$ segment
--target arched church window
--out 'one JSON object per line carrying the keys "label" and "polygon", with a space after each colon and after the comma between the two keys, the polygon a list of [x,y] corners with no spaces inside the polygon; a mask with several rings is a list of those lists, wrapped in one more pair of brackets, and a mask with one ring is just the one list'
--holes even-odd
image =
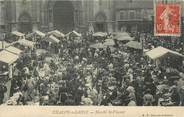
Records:
{"label": "arched church window", "polygon": [[105,13],[101,12],[99,12],[96,16],[96,18],[95,18],[97,22],[105,22],[106,18],[106,17]]}

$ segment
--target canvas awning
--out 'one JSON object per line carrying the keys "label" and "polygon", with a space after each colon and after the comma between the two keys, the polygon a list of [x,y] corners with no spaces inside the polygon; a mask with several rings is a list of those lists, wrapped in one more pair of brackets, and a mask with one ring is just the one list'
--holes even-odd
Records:
{"label": "canvas awning", "polygon": [[135,39],[129,36],[122,36],[117,38],[116,39],[116,40],[123,41],[133,41]]}
{"label": "canvas awning", "polygon": [[142,49],[142,47],[141,43],[140,43],[136,41],[131,41],[127,43],[126,46],[131,48],[138,49]]}
{"label": "canvas awning", "polygon": [[49,42],[55,43],[59,43],[61,41],[52,35],[50,35],[48,39]]}
{"label": "canvas awning", "polygon": [[18,55],[12,53],[5,50],[4,50],[0,52],[0,61],[4,63],[9,64],[9,65],[15,62],[19,57]]}
{"label": "canvas awning", "polygon": [[91,48],[96,48],[97,49],[104,48],[106,46],[101,43],[97,43],[97,44],[90,45]]}
{"label": "canvas awning", "polygon": [[80,37],[83,36],[79,33],[75,31],[74,31],[67,33],[66,36],[76,37]]}
{"label": "canvas awning", "polygon": [[115,44],[114,40],[112,39],[106,39],[104,43],[103,44],[107,46],[114,46]]}
{"label": "canvas awning", "polygon": [[71,36],[80,37],[81,37],[81,34],[75,31],[72,31]]}
{"label": "canvas awning", "polygon": [[99,32],[97,32],[93,34],[93,37],[103,37],[107,36],[107,33]]}
{"label": "canvas awning", "polygon": [[45,38],[46,34],[40,31],[36,30],[34,32],[39,36],[43,38],[44,36]]}
{"label": "canvas awning", "polygon": [[31,41],[24,39],[20,40],[17,42],[21,45],[32,48],[34,47],[35,43]]}
{"label": "canvas awning", "polygon": [[69,37],[69,36],[71,33],[72,32],[68,32],[65,36],[65,37]]}
{"label": "canvas awning", "polygon": [[61,37],[64,38],[66,36],[64,34],[57,30],[55,30],[47,33],[50,35],[51,35],[51,34],[57,37]]}
{"label": "canvas awning", "polygon": [[25,35],[25,34],[22,33],[17,31],[13,31],[12,34],[16,36],[21,37]]}
{"label": "canvas awning", "polygon": [[126,32],[115,32],[117,33],[113,33],[114,37],[114,39],[117,39],[121,37],[130,37],[128,33]]}
{"label": "canvas awning", "polygon": [[14,54],[20,55],[22,52],[23,51],[17,48],[12,46],[7,47],[9,48],[5,48],[5,50]]}
{"label": "canvas awning", "polygon": [[147,52],[146,51],[146,55],[150,57],[150,58],[154,60],[159,58],[169,53],[177,56],[184,57],[184,55],[181,54],[175,51],[170,50],[166,48],[160,46],[160,47],[155,48]]}

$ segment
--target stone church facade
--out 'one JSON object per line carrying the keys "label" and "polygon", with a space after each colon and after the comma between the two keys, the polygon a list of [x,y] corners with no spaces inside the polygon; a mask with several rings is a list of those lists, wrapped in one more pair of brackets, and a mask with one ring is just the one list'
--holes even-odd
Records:
{"label": "stone church facade", "polygon": [[0,18],[1,24],[0,24],[2,29],[1,32],[3,32],[3,30],[8,31],[19,30],[17,31],[24,32],[30,32],[33,30],[37,29],[46,31],[56,29],[65,31],[65,32],[73,30],[80,27],[78,26],[81,25],[82,18],[81,9],[81,2],[83,1],[73,1],[69,0],[65,1],[61,0],[1,0],[0,3],[0,8],[3,9]]}
{"label": "stone church facade", "polygon": [[[88,30],[90,25],[94,27],[94,31],[105,31],[109,32],[118,31],[132,31],[141,30],[150,32],[152,28],[153,20],[153,0],[0,0],[0,31],[1,33],[5,32],[9,32],[15,30],[26,33],[36,29],[43,31],[48,31],[56,29],[66,33],[73,30],[76,30],[80,32]],[[141,28],[145,26],[145,29]]]}

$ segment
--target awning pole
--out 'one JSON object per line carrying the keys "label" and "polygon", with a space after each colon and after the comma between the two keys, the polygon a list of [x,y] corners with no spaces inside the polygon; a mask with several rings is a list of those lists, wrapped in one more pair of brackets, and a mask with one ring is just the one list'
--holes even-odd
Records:
{"label": "awning pole", "polygon": [[4,38],[2,41],[2,49],[4,50],[5,49],[4,44]]}
{"label": "awning pole", "polygon": [[5,41],[4,43],[5,39],[5,33],[3,33],[2,46],[3,51],[5,48]]}

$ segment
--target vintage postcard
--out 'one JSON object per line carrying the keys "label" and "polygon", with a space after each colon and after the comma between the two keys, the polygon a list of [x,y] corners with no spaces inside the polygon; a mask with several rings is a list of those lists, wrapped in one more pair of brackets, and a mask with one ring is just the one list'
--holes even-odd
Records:
{"label": "vintage postcard", "polygon": [[48,117],[79,117],[83,116],[122,117],[184,117],[184,38],[184,0],[0,0],[0,117],[37,117],[41,116]]}

